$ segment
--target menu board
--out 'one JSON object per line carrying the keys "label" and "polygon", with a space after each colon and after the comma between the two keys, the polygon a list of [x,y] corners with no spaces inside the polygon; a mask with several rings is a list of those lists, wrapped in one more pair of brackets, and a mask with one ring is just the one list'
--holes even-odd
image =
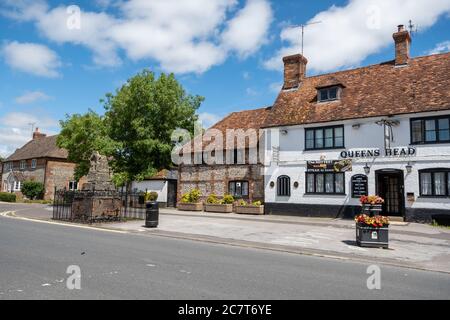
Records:
{"label": "menu board", "polygon": [[352,197],[354,198],[358,198],[362,196],[367,196],[368,194],[368,179],[366,175],[356,175],[351,178],[352,193]]}

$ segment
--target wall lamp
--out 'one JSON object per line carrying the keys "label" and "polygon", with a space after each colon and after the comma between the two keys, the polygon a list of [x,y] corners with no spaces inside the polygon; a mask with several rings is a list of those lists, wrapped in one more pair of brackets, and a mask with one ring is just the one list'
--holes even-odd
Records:
{"label": "wall lamp", "polygon": [[364,171],[367,176],[370,172],[370,168],[366,162],[366,165],[364,167]]}
{"label": "wall lamp", "polygon": [[284,129],[280,130],[280,131],[282,135],[287,135],[288,134],[288,130]]}
{"label": "wall lamp", "polygon": [[406,164],[406,169],[407,173],[411,173],[412,171],[412,166],[410,162],[408,162],[407,166]]}

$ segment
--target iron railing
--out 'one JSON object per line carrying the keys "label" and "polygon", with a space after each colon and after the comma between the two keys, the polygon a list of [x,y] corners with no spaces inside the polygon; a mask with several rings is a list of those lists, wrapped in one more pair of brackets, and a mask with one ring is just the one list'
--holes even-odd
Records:
{"label": "iron railing", "polygon": [[145,219],[145,214],[146,210],[143,192],[111,191],[103,191],[99,190],[91,191],[72,191],[64,189],[60,190],[55,190],[53,206],[53,219],[57,220],[89,223],[109,221],[116,221],[134,219]]}

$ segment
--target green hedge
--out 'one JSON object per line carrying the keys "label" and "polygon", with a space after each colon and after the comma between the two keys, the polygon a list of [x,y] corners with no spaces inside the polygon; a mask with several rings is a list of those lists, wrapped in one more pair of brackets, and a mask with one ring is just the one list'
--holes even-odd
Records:
{"label": "green hedge", "polygon": [[16,195],[11,193],[4,193],[0,192],[0,201],[7,202],[16,202]]}

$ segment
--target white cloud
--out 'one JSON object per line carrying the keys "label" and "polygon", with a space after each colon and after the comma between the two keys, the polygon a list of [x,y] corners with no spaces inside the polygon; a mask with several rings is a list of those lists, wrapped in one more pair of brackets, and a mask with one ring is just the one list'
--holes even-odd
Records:
{"label": "white cloud", "polygon": [[246,90],[246,94],[249,96],[255,96],[259,95],[259,92],[256,90],[252,88],[247,88]]}
{"label": "white cloud", "polygon": [[[304,49],[305,55],[308,60],[308,69],[318,73],[359,65],[366,57],[377,52],[385,47],[393,44],[392,34],[396,29],[396,25],[405,24],[411,19],[420,26],[421,32],[434,24],[440,16],[450,11],[450,0],[352,0],[346,5],[341,7],[333,6],[327,10],[319,13],[308,22],[319,21],[322,23],[308,26],[305,32],[305,44]],[[300,30],[285,26],[281,33],[281,39],[287,44],[277,52],[275,56],[265,62],[265,67],[269,69],[283,71],[282,57],[291,54],[300,53]]]}
{"label": "white cloud", "polygon": [[245,57],[253,53],[257,50],[264,44],[268,30],[273,18],[272,10],[270,4],[264,0],[248,0],[246,6],[241,10],[237,14],[233,19],[229,21],[226,29],[222,36],[224,45],[232,50],[235,50],[240,56]]}
{"label": "white cloud", "polygon": [[18,148],[21,147],[32,138],[31,133],[31,123],[40,128],[40,131],[49,135],[55,134],[58,129],[58,122],[55,120],[45,115],[36,115],[28,113],[15,112],[11,112],[0,118],[0,155],[4,157],[8,156]]}
{"label": "white cloud", "polygon": [[209,128],[211,127],[222,119],[221,117],[215,114],[207,113],[208,112],[204,112],[199,114],[199,119],[202,123],[202,126],[205,128]]}
{"label": "white cloud", "polygon": [[7,43],[3,46],[2,51],[6,63],[12,68],[24,72],[38,76],[53,78],[58,77],[59,75],[58,69],[61,65],[58,55],[47,47],[43,45],[32,43],[20,43],[14,40],[13,42]]}
{"label": "white cloud", "polygon": [[[59,43],[69,43],[86,47],[93,52],[93,60],[96,65],[105,66],[115,66],[121,63],[120,53],[125,53],[127,57],[133,60],[149,59],[158,61],[163,70],[177,73],[204,72],[213,66],[223,63],[229,55],[235,53],[242,57],[252,54],[264,43],[272,17],[272,11],[268,0],[248,0],[242,9],[236,11],[238,0],[192,0],[188,1],[170,0],[135,0],[115,2],[116,14],[91,11],[81,11],[80,20],[80,29],[67,29],[68,14],[64,6],[48,8],[45,1],[40,0],[41,6],[31,14],[25,4],[31,0],[20,0],[20,6],[9,0],[3,7],[3,14],[13,19],[34,22],[41,34],[50,40]],[[109,1],[99,1],[104,5],[112,4]]]}
{"label": "white cloud", "polygon": [[20,96],[14,99],[17,104],[30,104],[39,101],[43,101],[51,99],[51,97],[40,91],[33,91],[31,92],[27,92]]}
{"label": "white cloud", "polygon": [[449,52],[450,50],[450,41],[444,41],[442,42],[437,44],[433,49],[428,52],[428,54],[435,54]]}
{"label": "white cloud", "polygon": [[281,91],[283,84],[279,82],[274,82],[276,83],[271,83],[269,86],[269,88],[270,92],[275,93],[279,94],[278,93]]}

